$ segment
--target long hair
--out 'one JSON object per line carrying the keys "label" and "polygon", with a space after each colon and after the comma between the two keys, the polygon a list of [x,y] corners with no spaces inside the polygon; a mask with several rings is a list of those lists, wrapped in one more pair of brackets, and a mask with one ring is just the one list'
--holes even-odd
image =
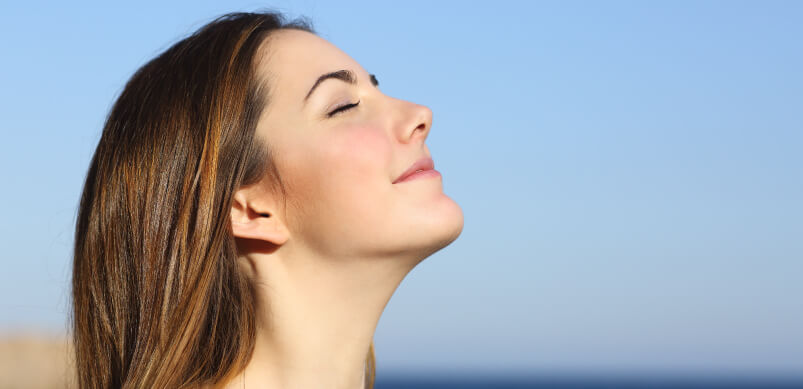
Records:
{"label": "long hair", "polygon": [[[132,76],[111,109],[87,173],[77,215],[72,276],[71,324],[78,388],[182,388],[226,385],[245,368],[255,348],[257,299],[252,281],[239,271],[236,246],[230,220],[233,192],[268,176],[285,192],[268,144],[254,134],[258,118],[268,103],[267,87],[255,72],[259,48],[271,32],[289,27],[314,33],[311,23],[301,18],[287,23],[283,15],[273,12],[227,14],[216,19],[146,63]],[[366,360],[366,387],[373,388],[375,373],[374,345],[372,341]]]}

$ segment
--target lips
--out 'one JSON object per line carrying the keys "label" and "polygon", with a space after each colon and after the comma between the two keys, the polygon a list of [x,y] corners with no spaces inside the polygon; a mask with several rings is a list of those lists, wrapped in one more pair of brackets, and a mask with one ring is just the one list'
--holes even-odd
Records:
{"label": "lips", "polygon": [[420,170],[434,170],[434,163],[432,159],[428,157],[425,157],[418,160],[414,163],[393,182],[393,185],[401,181]]}

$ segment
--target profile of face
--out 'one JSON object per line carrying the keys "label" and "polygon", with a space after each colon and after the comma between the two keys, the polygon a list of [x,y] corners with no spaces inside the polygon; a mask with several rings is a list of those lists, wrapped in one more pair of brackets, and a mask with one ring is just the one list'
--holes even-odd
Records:
{"label": "profile of face", "polygon": [[[257,188],[249,189],[246,200],[255,213],[268,209],[271,217],[260,217],[246,225],[234,225],[234,236],[267,240],[325,258],[338,259],[403,257],[420,260],[451,243],[459,236],[463,227],[462,209],[443,192],[443,177],[438,174],[421,175],[415,179],[394,183],[396,179],[422,158],[431,157],[437,166],[437,157],[431,155],[425,142],[432,125],[432,112],[428,107],[384,95],[375,82],[375,78],[345,53],[324,39],[305,31],[288,29],[273,32],[266,42],[256,73],[269,84],[267,105],[257,124],[257,135],[270,145],[279,172],[287,190],[287,208],[273,193]],[[341,78],[327,78],[315,85],[320,76],[338,71],[353,76],[353,83]]]}

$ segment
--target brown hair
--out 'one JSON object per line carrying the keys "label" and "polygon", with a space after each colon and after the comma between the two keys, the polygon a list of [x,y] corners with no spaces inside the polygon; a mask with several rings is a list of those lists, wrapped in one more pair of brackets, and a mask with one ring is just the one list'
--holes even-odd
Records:
{"label": "brown hair", "polygon": [[[131,77],[110,111],[87,174],[77,215],[72,280],[71,323],[79,388],[177,388],[225,385],[244,369],[254,349],[256,333],[256,297],[252,281],[239,271],[230,215],[234,191],[268,176],[285,192],[268,145],[254,134],[258,118],[267,103],[267,86],[255,75],[259,48],[272,31],[287,28],[315,32],[305,18],[287,23],[283,15],[273,12],[227,14],[212,21],[144,65]],[[374,346],[372,341],[366,360],[366,387],[373,388],[375,373]]]}

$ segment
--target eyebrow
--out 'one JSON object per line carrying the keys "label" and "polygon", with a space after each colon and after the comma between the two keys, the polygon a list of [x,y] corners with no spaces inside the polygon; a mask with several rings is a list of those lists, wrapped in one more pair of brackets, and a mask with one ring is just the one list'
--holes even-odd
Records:
{"label": "eyebrow", "polygon": [[[340,80],[353,85],[357,83],[357,77],[353,71],[344,69],[324,74],[319,77],[313,85],[305,97],[304,100],[305,103],[316,88],[324,81],[331,78]],[[378,86],[379,83],[374,74],[370,74],[371,82],[374,86]]]}

